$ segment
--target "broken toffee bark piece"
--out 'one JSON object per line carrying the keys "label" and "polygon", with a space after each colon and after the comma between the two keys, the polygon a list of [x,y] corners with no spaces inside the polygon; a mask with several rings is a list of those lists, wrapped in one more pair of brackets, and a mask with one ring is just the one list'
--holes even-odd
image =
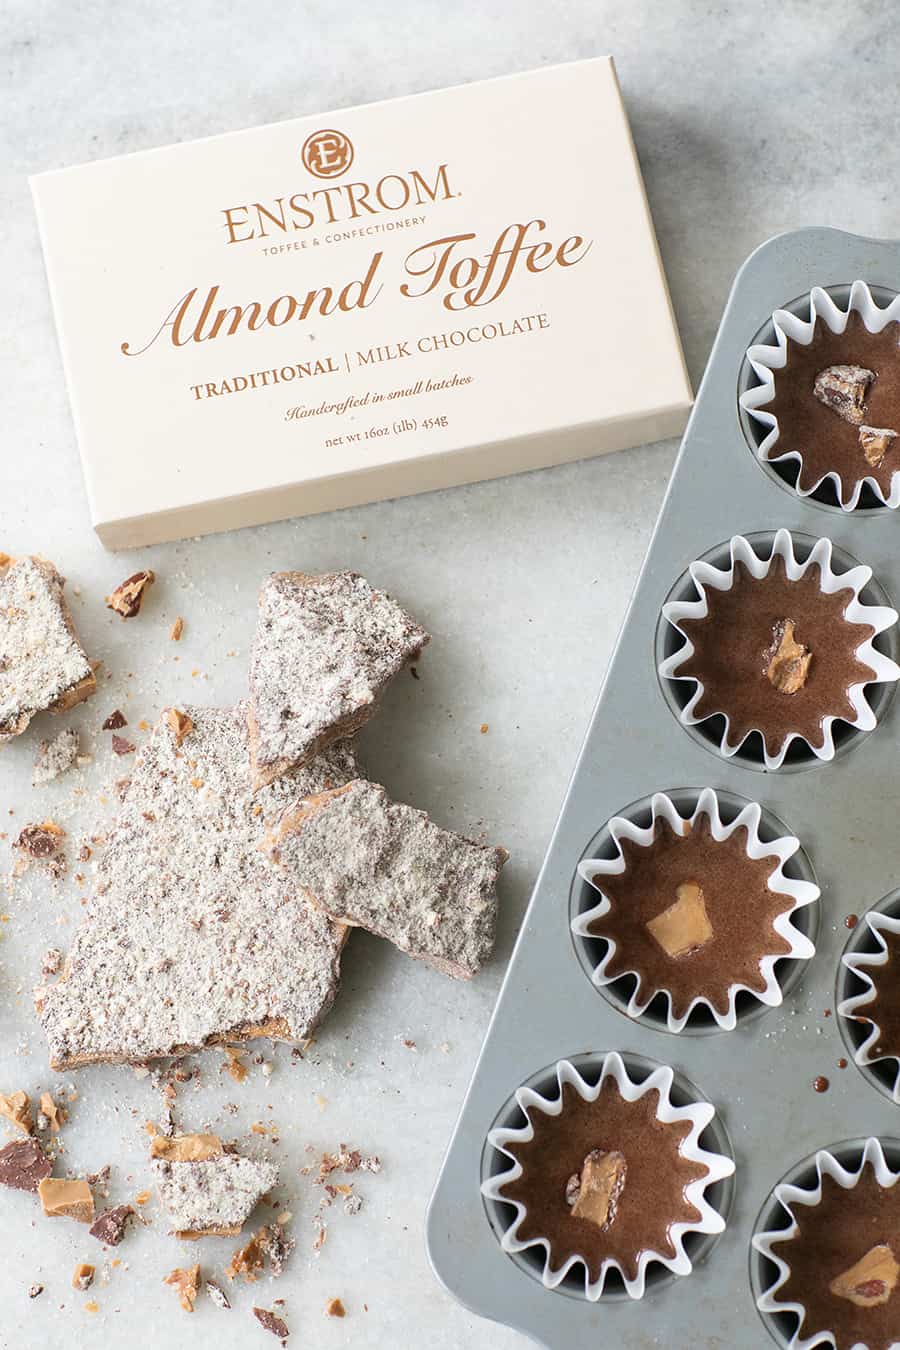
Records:
{"label": "broken toffee bark piece", "polygon": [[249,727],[254,781],[256,787],[273,781],[293,766],[301,765],[329,743],[355,733],[374,713],[376,702],[392,678],[409,662],[417,659],[430,637],[399,605],[357,573],[346,571],[315,576],[297,572],[273,573],[260,591],[258,622],[251,655]]}
{"label": "broken toffee bark piece", "polygon": [[90,1234],[106,1246],[118,1246],[121,1242],[129,1224],[136,1216],[136,1212],[131,1205],[121,1205],[103,1211],[96,1219],[90,1229]]}
{"label": "broken toffee bark piece", "polygon": [[329,921],[262,857],[257,847],[267,825],[292,801],[350,779],[359,771],[351,748],[342,743],[253,797],[247,748],[246,708],[233,709],[188,708],[191,730],[179,739],[164,711],[136,763],[130,786],[98,865],[94,892],[58,981],[38,991],[37,1003],[55,1069],[97,1062],[133,1062],[259,1036],[300,1042],[308,1038],[335,998],[346,929]]}
{"label": "broken toffee bark piece", "polygon": [[390,801],[383,787],[361,779],[319,794],[288,810],[267,838],[263,849],[300,887],[314,904],[339,923],[362,927],[394,943],[401,950],[455,978],[471,978],[489,958],[494,944],[497,904],[496,881],[508,854],[504,848],[482,845],[435,825],[423,811]]}
{"label": "broken toffee bark piece", "polygon": [[888,452],[892,449],[892,445],[898,433],[890,428],[875,427],[862,425],[859,429],[859,444],[867,463],[875,467],[880,466]]}
{"label": "broken toffee bark piece", "polygon": [[261,1196],[277,1184],[278,1170],[274,1164],[242,1156],[224,1146],[215,1135],[155,1136],[151,1146],[152,1163],[161,1203],[173,1226],[172,1230],[179,1239],[188,1240],[209,1236],[237,1236]]}
{"label": "broken toffee bark piece", "polygon": [[0,745],[25,731],[33,716],[42,711],[60,712],[72,707],[95,692],[96,682],[92,666],[82,648],[63,594],[64,579],[50,562],[35,556],[14,560],[0,553]]}
{"label": "broken toffee bark piece", "polygon": [[37,1195],[40,1183],[51,1175],[53,1165],[37,1138],[31,1138],[13,1141],[0,1150],[0,1185],[27,1191]]}
{"label": "broken toffee bark piece", "polygon": [[854,365],[834,365],[821,370],[816,376],[813,387],[815,397],[844,420],[858,427],[863,423],[866,411],[866,396],[870,385],[875,378],[874,371]]}
{"label": "broken toffee bark piece", "polygon": [[155,573],[148,569],[137,572],[118,585],[112,593],[106,597],[106,605],[124,619],[135,617],[140,611],[147,588],[155,582]]}

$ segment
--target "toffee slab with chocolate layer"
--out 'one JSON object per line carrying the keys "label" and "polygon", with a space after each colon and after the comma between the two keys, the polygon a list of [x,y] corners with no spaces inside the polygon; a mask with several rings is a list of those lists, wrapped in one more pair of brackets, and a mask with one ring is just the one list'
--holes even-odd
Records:
{"label": "toffee slab with chocolate layer", "polygon": [[872,625],[848,621],[845,613],[854,593],[849,587],[827,595],[821,588],[821,569],[815,564],[796,580],[788,579],[783,558],[775,556],[766,575],[757,580],[740,560],[735,563],[733,583],[727,591],[706,587],[707,616],[681,619],[677,625],[695,649],[676,669],[676,678],[694,678],[704,687],[693,713],[698,720],[721,713],[729,718],[729,744],[736,745],[753,730],[762,732],[769,755],[776,756],[790,734],[800,735],[815,749],[821,749],[825,740],[824,722],[828,716],[855,723],[857,714],[848,694],[851,688],[874,680],[876,672],[857,658],[858,649],[876,633]]}
{"label": "toffee slab with chocolate layer", "polygon": [[[650,1252],[672,1259],[677,1255],[670,1234],[675,1224],[700,1222],[700,1211],[685,1197],[688,1186],[708,1175],[708,1168],[685,1157],[680,1147],[692,1128],[689,1121],[666,1124],[657,1119],[659,1092],[653,1089],[633,1103],[623,1098],[614,1079],[606,1078],[595,1102],[586,1102],[571,1084],[563,1085],[562,1112],[555,1117],[535,1108],[530,1111],[534,1139],[505,1145],[522,1166],[522,1176],[502,1186],[503,1197],[520,1203],[526,1210],[516,1233],[522,1241],[544,1238],[550,1242],[549,1267],[557,1271],[573,1254],[584,1260],[591,1282],[596,1281],[605,1260],[617,1261],[628,1279],[636,1279],[641,1253]],[[597,1213],[597,1193],[606,1190],[608,1198]],[[603,1156],[617,1155],[606,1168]]]}
{"label": "toffee slab with chocolate layer", "polygon": [[787,955],[791,946],[773,927],[775,919],[793,908],[793,898],[768,884],[780,861],[774,854],[756,860],[747,855],[748,830],[742,826],[720,843],[713,837],[709,817],[704,815],[678,835],[667,820],[657,820],[652,843],[643,846],[625,838],[620,842],[625,868],[620,874],[595,876],[594,883],[611,903],[608,913],[590,923],[590,935],[614,941],[616,949],[604,972],[613,978],[631,971],[637,973],[641,1001],[664,989],[670,992],[674,1017],[683,1017],[696,997],[705,997],[719,1014],[728,1013],[730,988],[741,984],[761,994],[767,985],[760,966],[764,957]]}
{"label": "toffee slab with chocolate layer", "polygon": [[858,1007],[855,1015],[858,1019],[871,1022],[878,1029],[878,1039],[870,1051],[870,1057],[896,1056],[900,1060],[900,979],[897,974],[900,963],[900,935],[881,929],[881,936],[886,946],[887,960],[883,965],[866,967],[866,973],[872,981],[874,992],[870,1001]]}
{"label": "toffee slab with chocolate layer", "polygon": [[[816,323],[812,341],[807,346],[788,338],[786,365],[774,373],[774,396],[764,407],[778,420],[779,435],[768,456],[775,459],[793,450],[803,457],[796,486],[806,492],[825,475],[835,471],[843,481],[842,500],[849,500],[856,485],[867,476],[875,479],[887,497],[892,477],[900,468],[900,439],[889,437],[874,441],[865,429],[900,433],[900,322],[889,323],[879,334],[868,332],[860,314],[851,312],[844,334],[834,334],[820,318]],[[865,381],[858,409],[831,402],[816,393],[816,380],[832,367],[854,367],[875,377]]]}
{"label": "toffee slab with chocolate layer", "polygon": [[880,1186],[870,1165],[866,1165],[857,1184],[846,1190],[827,1174],[822,1177],[822,1202],[811,1206],[796,1204],[792,1208],[799,1230],[794,1237],[773,1244],[773,1251],[789,1266],[789,1276],[775,1296],[779,1303],[797,1302],[806,1310],[800,1329],[803,1337],[831,1331],[838,1350],[849,1350],[860,1343],[870,1350],[886,1350],[900,1339],[900,1292],[897,1288],[900,1251],[900,1183],[888,1188]]}

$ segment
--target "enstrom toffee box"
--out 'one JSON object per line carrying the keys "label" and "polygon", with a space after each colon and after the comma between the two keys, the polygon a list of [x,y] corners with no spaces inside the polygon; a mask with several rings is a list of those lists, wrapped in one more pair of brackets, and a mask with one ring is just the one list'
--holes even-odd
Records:
{"label": "enstrom toffee box", "polygon": [[126,547],[367,502],[542,467],[681,433],[691,396],[638,166],[612,62],[606,57],[252,129],[35,176],[32,185],[94,527],[107,547]]}

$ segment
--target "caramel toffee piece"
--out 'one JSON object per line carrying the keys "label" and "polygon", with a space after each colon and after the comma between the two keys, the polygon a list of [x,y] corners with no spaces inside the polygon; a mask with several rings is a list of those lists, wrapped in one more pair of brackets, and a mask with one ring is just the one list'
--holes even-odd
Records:
{"label": "caramel toffee piece", "polygon": [[36,1193],[41,1182],[50,1176],[52,1169],[52,1164],[38,1140],[33,1138],[13,1141],[0,1150],[0,1185]]}
{"label": "caramel toffee piece", "polygon": [[51,1217],[69,1217],[84,1223],[94,1223],[94,1205],[92,1193],[87,1181],[46,1178],[39,1182],[38,1193],[44,1213]]}
{"label": "caramel toffee piece", "polygon": [[316,576],[298,572],[276,573],[269,577],[260,591],[258,622],[251,657],[250,744],[256,785],[272,781],[293,765],[303,764],[324,745],[353,733],[369,719],[383,690],[404,665],[418,657],[430,636],[388,596],[374,589],[361,575],[346,571]]}
{"label": "caramel toffee piece", "polygon": [[26,557],[14,561],[0,554],[0,745],[23,732],[35,714],[44,710],[58,711],[73,706],[96,691],[94,672],[78,638],[63,593],[64,580],[52,564],[38,557]]}
{"label": "caramel toffee piece", "polygon": [[[196,1238],[206,1235],[237,1235],[262,1195],[277,1184],[278,1170],[274,1164],[245,1157],[223,1150],[220,1141],[213,1136],[178,1136],[182,1147],[171,1150],[168,1156],[160,1150],[154,1150],[152,1163],[161,1203],[177,1236],[184,1238]],[[218,1152],[208,1144],[213,1139]]]}
{"label": "caramel toffee piece", "polygon": [[528,1114],[535,1134],[531,1141],[509,1143],[506,1148],[520,1163],[523,1175],[501,1187],[504,1198],[518,1202],[526,1209],[516,1233],[522,1241],[544,1238],[550,1243],[549,1266],[556,1271],[574,1254],[582,1258],[594,1282],[605,1260],[616,1260],[628,1279],[636,1279],[640,1256],[647,1251],[672,1259],[676,1253],[669,1234],[674,1224],[699,1222],[700,1212],[686,1198],[687,1187],[709,1174],[706,1167],[685,1157],[680,1148],[691,1128],[689,1121],[665,1124],[657,1119],[659,1092],[651,1091],[633,1103],[625,1100],[613,1078],[606,1078],[595,1102],[586,1102],[570,1083],[563,1086],[563,1110],[555,1117],[531,1107]]}
{"label": "caramel toffee piece", "polygon": [[[779,436],[770,453],[773,459],[792,451],[803,456],[797,486],[806,491],[830,471],[840,475],[843,500],[849,500],[856,485],[865,477],[875,478],[887,497],[892,476],[900,466],[900,453],[894,437],[900,429],[900,323],[890,323],[878,334],[869,333],[858,312],[851,312],[844,334],[834,334],[821,319],[817,320],[812,342],[805,346],[788,338],[785,367],[774,372],[774,395],[764,408],[778,420]],[[867,432],[888,436],[884,447],[874,448]]]}
{"label": "caramel toffee piece", "polygon": [[878,1036],[869,1053],[870,1057],[884,1057],[891,1056],[900,1059],[900,977],[897,972],[900,967],[900,935],[881,929],[881,936],[886,946],[888,960],[882,965],[866,967],[866,972],[873,984],[874,991],[870,1000],[856,1009],[855,1016],[871,1022],[877,1028]]}
{"label": "caramel toffee piece", "polygon": [[317,906],[338,922],[362,927],[391,941],[403,951],[456,978],[471,978],[489,957],[493,947],[497,909],[496,881],[507,856],[505,849],[481,845],[437,826],[420,810],[391,802],[383,787],[359,779],[339,789],[320,794],[286,813],[266,841],[266,850]]}
{"label": "caramel toffee piece", "polygon": [[54,1068],[65,1068],[96,1061],[135,1062],[258,1034],[299,1041],[307,1038],[331,1005],[337,989],[340,953],[347,932],[307,903],[298,886],[272,868],[257,848],[268,824],[298,797],[347,781],[359,770],[347,744],[332,746],[309,764],[253,797],[251,789],[245,710],[192,707],[183,711],[192,728],[174,727],[165,711],[139,757],[130,785],[98,865],[94,893],[59,980],[38,992],[38,1005]]}
{"label": "caramel toffee piece", "polygon": [[831,1331],[838,1350],[849,1350],[860,1343],[870,1350],[888,1350],[900,1337],[900,1291],[897,1287],[900,1251],[900,1183],[887,1188],[879,1185],[871,1164],[866,1164],[857,1183],[846,1190],[827,1174],[822,1176],[822,1200],[814,1205],[796,1204],[792,1207],[798,1230],[794,1237],[773,1243],[773,1252],[789,1266],[789,1277],[774,1296],[778,1303],[798,1302],[805,1310],[800,1330],[804,1338]]}
{"label": "caramel toffee piece", "polygon": [[676,669],[676,676],[696,679],[704,688],[693,714],[700,719],[722,713],[729,718],[729,744],[735,745],[754,729],[763,733],[769,754],[776,755],[791,733],[801,736],[815,749],[824,745],[824,722],[828,716],[855,722],[857,714],[849,698],[849,690],[875,678],[873,670],[858,659],[857,650],[875,634],[872,625],[848,621],[845,612],[853,593],[847,588],[828,595],[822,591],[820,568],[813,566],[795,582],[787,578],[783,558],[776,556],[765,578],[755,579],[741,561],[735,564],[733,585],[725,592],[706,587],[707,617],[681,619],[678,625],[695,649]]}
{"label": "caramel toffee piece", "polygon": [[657,820],[652,841],[647,846],[622,838],[623,872],[612,875],[598,874],[593,882],[611,904],[607,914],[590,922],[590,935],[614,942],[615,951],[604,972],[611,978],[635,971],[642,1003],[663,989],[671,993],[673,1016],[682,1018],[695,998],[704,996],[721,1015],[729,1010],[729,991],[737,984],[761,993],[767,984],[760,970],[763,957],[786,955],[791,945],[773,929],[775,919],[793,908],[793,899],[768,884],[780,861],[775,855],[752,860],[747,854],[748,830],[742,826],[721,843],[713,838],[708,815],[701,815],[690,830],[677,834],[666,820]]}

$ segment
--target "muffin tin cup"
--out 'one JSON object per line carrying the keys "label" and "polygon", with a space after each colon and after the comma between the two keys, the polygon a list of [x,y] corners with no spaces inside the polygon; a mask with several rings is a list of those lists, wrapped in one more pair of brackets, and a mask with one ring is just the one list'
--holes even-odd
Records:
{"label": "muffin tin cup", "polygon": [[727,1009],[723,1012],[713,1006],[709,999],[698,993],[682,1016],[674,1016],[672,994],[665,988],[642,989],[636,970],[607,974],[617,949],[615,941],[603,935],[608,949],[591,976],[599,988],[633,976],[634,986],[625,1010],[629,1017],[639,1018],[658,994],[666,998],[666,1028],[673,1033],[682,1032],[696,1010],[706,1008],[721,1030],[734,1030],[738,1021],[737,1008],[739,996],[744,992],[768,1007],[779,1006],[783,997],[776,967],[783,960],[808,960],[815,955],[814,943],[791,922],[793,913],[818,901],[821,892],[815,883],[786,876],[783,868],[800,850],[800,841],[791,835],[764,842],[759,833],[762,812],[758,803],[750,802],[728,823],[723,822],[716,793],[709,787],[702,789],[692,814],[687,821],[667,794],[658,791],[651,797],[651,822],[645,827],[624,816],[613,817],[607,827],[618,851],[615,858],[584,859],[578,863],[578,874],[599,894],[598,904],[576,916],[571,925],[573,933],[580,938],[591,938],[590,924],[607,914],[611,906],[596,877],[619,875],[626,869],[621,847],[623,839],[645,848],[652,843],[658,821],[666,822],[675,833],[683,834],[686,823],[693,827],[701,817],[708,818],[713,839],[721,843],[743,827],[747,830],[746,854],[751,860],[774,856],[779,860],[769,879],[770,889],[791,897],[791,908],[773,921],[774,931],[789,944],[788,952],[765,956],[759,965],[766,984],[763,991],[752,990],[737,982],[729,988]]}
{"label": "muffin tin cup", "polygon": [[756,581],[766,577],[776,556],[783,561],[787,577],[795,582],[812,568],[819,568],[822,591],[827,594],[849,589],[853,593],[845,611],[848,622],[869,624],[877,637],[897,623],[899,614],[893,607],[867,604],[859,596],[872,579],[872,568],[861,564],[839,574],[832,567],[833,544],[829,538],[818,538],[808,556],[798,561],[790,531],[777,529],[768,556],[760,558],[747,538],[739,534],[729,540],[729,566],[721,568],[701,559],[692,562],[688,570],[699,597],[695,600],[670,600],[662,606],[662,618],[683,636],[684,645],[659,663],[660,680],[694,684],[694,691],[677,715],[686,728],[694,727],[714,717],[722,717],[724,727],[717,747],[722,756],[730,759],[754,734],[762,739],[764,765],[769,771],[781,769],[792,744],[800,741],[818,760],[829,761],[835,757],[835,723],[843,721],[857,731],[873,730],[877,719],[866,694],[868,684],[896,682],[900,677],[900,668],[893,659],[876,649],[871,638],[857,648],[858,659],[873,670],[873,679],[853,686],[847,692],[856,716],[851,720],[828,716],[823,721],[823,743],[817,747],[797,733],[788,732],[776,754],[771,755],[761,728],[751,728],[741,739],[731,740],[729,715],[721,708],[698,716],[696,709],[705,692],[702,682],[691,676],[679,675],[678,671],[695,652],[694,646],[680,625],[687,619],[696,620],[708,617],[707,589],[728,591],[734,583],[736,565],[741,562]]}
{"label": "muffin tin cup", "polygon": [[[557,1289],[579,1266],[583,1274],[583,1296],[590,1302],[600,1299],[610,1273],[617,1273],[630,1299],[643,1299],[646,1290],[648,1268],[657,1263],[676,1276],[687,1276],[693,1267],[684,1243],[690,1234],[718,1235],[725,1229],[725,1218],[707,1202],[706,1191],[735,1173],[731,1157],[705,1149],[699,1140],[716,1115],[711,1103],[696,1100],[677,1107],[672,1101],[673,1069],[659,1064],[643,1081],[633,1081],[619,1052],[604,1054],[596,1083],[589,1083],[569,1060],[560,1060],[553,1069],[558,1090],[552,1097],[526,1086],[516,1089],[515,1100],[527,1122],[519,1128],[495,1127],[488,1133],[488,1146],[511,1162],[505,1171],[492,1173],[481,1183],[483,1197],[514,1209],[514,1216],[500,1238],[503,1250],[514,1255],[536,1247],[545,1251],[541,1281],[547,1290]],[[700,1213],[697,1222],[674,1224],[669,1232],[676,1256],[655,1252],[640,1253],[637,1277],[629,1279],[616,1259],[604,1260],[597,1280],[591,1281],[583,1258],[576,1254],[567,1258],[555,1269],[551,1269],[551,1247],[548,1238],[522,1239],[517,1235],[527,1212],[523,1204],[507,1200],[502,1187],[520,1177],[524,1169],[508,1150],[510,1143],[528,1142],[535,1136],[530,1114],[536,1110],[557,1117],[563,1110],[563,1086],[570,1085],[585,1102],[595,1102],[606,1079],[613,1078],[624,1100],[635,1102],[651,1092],[658,1092],[657,1119],[665,1124],[689,1122],[691,1128],[681,1145],[682,1156],[707,1168],[707,1175],[690,1184],[684,1194]]]}
{"label": "muffin tin cup", "polygon": [[[845,331],[850,313],[857,312],[870,332],[879,333],[887,324],[900,320],[900,294],[883,307],[878,305],[868,284],[858,279],[851,285],[846,307],[839,306],[823,286],[814,286],[808,294],[809,319],[791,309],[776,309],[771,320],[776,342],[749,346],[747,360],[759,382],[740,394],[740,407],[765,430],[765,436],[754,448],[758,459],[764,464],[792,462],[802,469],[803,454],[795,449],[779,453],[779,429],[777,418],[765,408],[775,394],[775,373],[786,366],[788,340],[807,347],[812,342],[817,320],[822,320],[835,335]],[[865,475],[846,495],[841,477],[836,471],[827,472],[806,488],[794,487],[799,496],[810,496],[829,483],[841,509],[849,512],[858,508],[863,491],[867,491],[882,505],[894,509],[900,506],[900,473],[900,468],[893,473],[888,496],[874,477]],[[795,305],[797,309],[805,310],[807,305]]]}
{"label": "muffin tin cup", "polygon": [[[753,1261],[756,1289],[756,1306],[773,1338],[786,1350],[810,1350],[822,1346],[836,1347],[835,1336],[825,1329],[802,1337],[800,1331],[806,1312],[801,1303],[778,1300],[777,1295],[790,1276],[789,1253],[783,1244],[796,1236],[799,1230],[793,1207],[799,1205],[810,1207],[822,1202],[822,1178],[827,1175],[845,1189],[852,1189],[859,1181],[866,1166],[872,1167],[878,1184],[885,1188],[897,1184],[900,1174],[889,1166],[881,1138],[870,1137],[862,1141],[852,1141],[818,1150],[813,1157],[797,1165],[790,1174],[775,1186],[757,1221],[757,1228],[752,1237],[752,1250],[760,1260]],[[857,1342],[851,1350],[869,1350],[864,1342]],[[788,1329],[791,1318],[797,1322],[791,1335]],[[896,1155],[897,1145],[891,1140],[891,1151]],[[765,1227],[771,1224],[784,1224],[788,1226]]]}
{"label": "muffin tin cup", "polygon": [[856,1065],[873,1085],[900,1106],[900,1056],[875,1053],[881,1029],[867,1017],[866,1008],[873,999],[876,987],[871,973],[887,965],[889,957],[883,934],[900,935],[900,892],[894,892],[865,914],[851,934],[841,960],[838,976],[836,1009],[845,1043]]}

